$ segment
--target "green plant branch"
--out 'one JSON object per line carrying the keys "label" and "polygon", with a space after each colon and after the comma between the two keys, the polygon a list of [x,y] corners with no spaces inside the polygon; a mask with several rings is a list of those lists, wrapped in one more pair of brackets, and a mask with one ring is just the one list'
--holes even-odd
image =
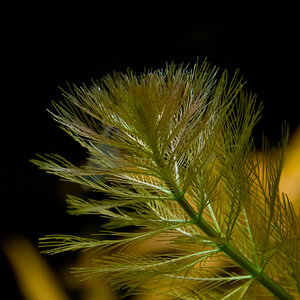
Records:
{"label": "green plant branch", "polygon": [[[226,241],[226,242],[218,244],[219,250],[223,252],[254,278],[258,280],[261,284],[276,296],[280,299],[285,300],[293,300],[293,298],[275,282],[264,273],[260,267],[256,265],[251,262],[238,251],[230,245],[230,243]],[[203,217],[199,217],[195,210],[191,206],[185,198],[186,197],[182,196],[176,199],[176,200],[197,226],[209,237],[216,238],[220,239],[220,234],[215,231],[204,219]],[[175,194],[176,198],[179,193]]]}
{"label": "green plant branch", "polygon": [[[231,245],[226,239],[223,243],[218,243],[217,245],[219,249],[236,263],[244,270],[257,280],[274,295],[283,300],[292,300],[295,298],[292,297],[274,281],[264,273],[262,269],[258,266],[254,264],[233,247]],[[177,184],[171,179],[172,177],[171,175],[167,176],[168,179],[163,178],[163,179],[173,194],[174,198],[188,215],[193,223],[197,226],[209,237],[222,240],[221,232],[220,234],[208,224],[203,217],[196,212],[189,203],[184,196],[184,193],[179,189]],[[163,163],[159,159],[158,164],[160,168],[166,170]]]}
{"label": "green plant branch", "polygon": [[[224,274],[229,275],[224,281],[250,279],[237,286],[223,286],[218,272],[223,265],[218,265],[213,272],[204,266],[203,274],[191,273],[192,281],[208,281],[200,285],[196,291],[188,286],[175,286],[167,292],[176,297],[184,293],[184,299],[217,299],[242,298],[255,280],[280,299],[291,300],[299,287],[299,226],[298,219],[291,214],[287,198],[283,206],[277,190],[284,160],[283,151],[270,158],[269,146],[261,161],[251,159],[254,148],[251,132],[260,116],[261,106],[255,111],[256,97],[241,90],[243,83],[237,81],[236,73],[228,88],[227,71],[218,82],[214,80],[215,73],[204,63],[202,67],[189,72],[181,67],[177,71],[174,65],[169,66],[164,73],[160,71],[151,72],[136,78],[135,74],[107,76],[100,86],[75,88],[75,92],[63,94],[68,104],[54,104],[59,113],[53,116],[67,133],[89,151],[89,159],[86,166],[78,167],[57,155],[52,155],[32,161],[41,168],[66,180],[87,186],[108,196],[107,200],[82,200],[76,197],[69,197],[69,209],[72,214],[98,214],[110,220],[104,227],[109,230],[131,226],[144,226],[149,232],[136,233],[126,232],[121,237],[118,231],[108,232],[113,236],[120,236],[120,240],[111,239],[98,241],[63,235],[45,237],[42,241],[43,246],[54,248],[47,253],[57,253],[69,250],[100,248],[106,252],[120,246],[127,247],[164,232],[170,234],[170,240],[178,245],[178,249],[188,250],[191,242],[201,246],[210,245],[209,250],[220,254],[221,260],[225,257],[248,274],[243,276],[224,270]],[[168,267],[170,259],[166,257],[161,270],[157,270],[152,261],[163,262],[160,258],[129,256],[120,252],[114,259],[108,257],[98,262],[98,266],[85,269],[92,273],[102,273],[108,276],[111,286],[126,287],[132,292],[139,287],[139,283],[162,276],[180,279],[182,274],[176,273],[204,260],[195,253],[193,261],[182,263],[182,269]],[[143,265],[152,271],[142,274]],[[130,264],[124,269],[123,263],[131,259]],[[284,151],[287,140],[281,145]],[[226,287],[226,296],[222,289]],[[206,276],[206,271],[213,276]]]}

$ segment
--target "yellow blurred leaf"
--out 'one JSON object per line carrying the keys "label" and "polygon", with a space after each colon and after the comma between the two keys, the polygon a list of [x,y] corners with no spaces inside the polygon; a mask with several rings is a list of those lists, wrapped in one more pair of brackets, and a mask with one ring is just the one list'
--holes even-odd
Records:
{"label": "yellow blurred leaf", "polygon": [[300,125],[292,137],[288,145],[286,155],[286,159],[281,179],[280,184],[280,191],[286,193],[293,204],[295,208],[296,213],[300,212],[299,211],[300,205]]}
{"label": "yellow blurred leaf", "polygon": [[20,290],[26,300],[70,300],[60,285],[57,279],[50,268],[39,253],[37,249],[23,236],[14,236],[5,241],[2,246],[4,252],[11,264],[17,279]]}

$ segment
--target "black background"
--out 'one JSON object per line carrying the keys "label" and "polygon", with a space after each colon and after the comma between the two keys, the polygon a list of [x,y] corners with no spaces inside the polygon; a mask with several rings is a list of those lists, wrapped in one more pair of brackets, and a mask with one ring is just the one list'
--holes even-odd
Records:
{"label": "black background", "polygon": [[[119,1],[121,2],[62,1],[58,4],[48,2],[15,4],[11,1],[2,8],[1,25],[2,55],[1,120],[2,136],[1,140],[2,155],[1,240],[15,233],[23,234],[35,244],[41,235],[58,232],[67,233],[81,226],[84,219],[68,216],[65,212],[64,196],[71,188],[59,182],[58,178],[44,173],[28,162],[37,153],[59,153],[76,163],[84,158],[85,153],[67,136],[59,129],[46,110],[51,107],[51,99],[60,100],[59,86],[66,87],[66,82],[78,84],[87,83],[113,71],[125,71],[128,66],[138,72],[143,71],[144,67],[162,68],[168,61],[193,65],[199,56],[200,63],[206,57],[211,64],[228,69],[231,74],[239,67],[247,82],[246,89],[256,92],[264,104],[263,117],[254,133],[259,144],[262,131],[275,143],[280,139],[282,122],[287,120],[293,133],[299,121],[299,67],[300,15],[298,7],[272,3],[272,7],[244,3],[239,6],[220,6],[216,1],[210,5],[200,2],[174,1],[168,5],[164,3]],[[14,277],[5,261],[3,274],[8,283],[4,287],[11,295],[10,299],[19,299],[13,284]]]}

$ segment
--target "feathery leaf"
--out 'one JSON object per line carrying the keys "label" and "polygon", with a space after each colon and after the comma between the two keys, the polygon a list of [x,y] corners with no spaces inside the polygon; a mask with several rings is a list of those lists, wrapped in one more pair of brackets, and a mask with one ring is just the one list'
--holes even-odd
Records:
{"label": "feathery leaf", "polygon": [[[51,113],[60,126],[89,152],[88,163],[83,166],[76,166],[58,155],[49,155],[32,161],[39,167],[66,180],[87,186],[95,191],[105,193],[106,199],[81,199],[75,196],[68,196],[68,211],[72,214],[98,214],[108,220],[96,238],[85,238],[66,235],[51,235],[41,239],[41,246],[51,247],[44,252],[51,254],[71,250],[92,250],[110,254],[94,260],[94,267],[79,269],[84,274],[105,274],[110,284],[117,288],[127,287],[129,294],[139,293],[155,286],[156,291],[178,299],[254,299],[259,293],[258,285],[281,299],[292,299],[300,296],[300,282],[299,243],[300,223],[287,196],[279,194],[279,183],[284,161],[284,152],[287,142],[287,132],[283,134],[283,141],[278,150],[271,150],[266,141],[261,157],[254,156],[254,144],[251,136],[253,128],[259,120],[262,106],[256,104],[256,95],[243,91],[243,84],[237,72],[230,81],[226,71],[217,79],[218,70],[204,62],[202,66],[196,64],[192,70],[171,64],[165,70],[149,71],[137,76],[130,70],[125,74],[117,73],[105,77],[91,86],[74,87],[69,91],[63,91],[64,101],[53,104],[58,113]],[[154,256],[126,254],[124,249],[133,249],[138,244],[154,236],[170,244],[175,253]]]}

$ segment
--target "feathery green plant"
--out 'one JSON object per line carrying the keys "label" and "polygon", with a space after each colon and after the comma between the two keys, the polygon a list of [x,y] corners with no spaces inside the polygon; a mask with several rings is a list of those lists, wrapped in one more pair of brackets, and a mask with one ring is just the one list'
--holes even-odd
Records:
{"label": "feathery green plant", "polygon": [[[256,288],[261,285],[263,293],[270,292],[280,299],[296,299],[300,294],[300,264],[299,260],[300,240],[300,223],[286,195],[280,195],[278,187],[284,160],[284,152],[287,142],[287,129],[283,133],[283,140],[278,150],[272,150],[265,141],[262,155],[254,155],[254,144],[251,136],[253,127],[259,121],[262,106],[256,104],[256,95],[243,91],[243,84],[236,73],[230,81],[226,71],[217,79],[217,70],[204,62],[202,66],[195,65],[192,70],[171,64],[164,70],[148,71],[138,76],[131,71],[124,74],[117,73],[106,77],[91,86],[74,87],[70,92],[63,92],[65,101],[54,104],[58,114],[51,113],[60,126],[89,152],[88,164],[78,167],[56,154],[33,160],[39,167],[66,180],[87,186],[106,195],[105,199],[81,199],[70,195],[67,200],[70,214],[97,214],[108,219],[96,237],[80,237],[68,235],[48,235],[40,240],[41,246],[49,248],[43,252],[51,254],[67,251],[96,249],[102,253],[101,258],[94,260],[93,267],[77,269],[84,274],[105,274],[109,284],[116,288],[126,287],[128,294],[145,293],[148,287],[155,287],[155,291],[177,299],[253,299],[260,294]],[[139,255],[122,251],[155,236],[167,242],[173,252],[163,255]]]}

